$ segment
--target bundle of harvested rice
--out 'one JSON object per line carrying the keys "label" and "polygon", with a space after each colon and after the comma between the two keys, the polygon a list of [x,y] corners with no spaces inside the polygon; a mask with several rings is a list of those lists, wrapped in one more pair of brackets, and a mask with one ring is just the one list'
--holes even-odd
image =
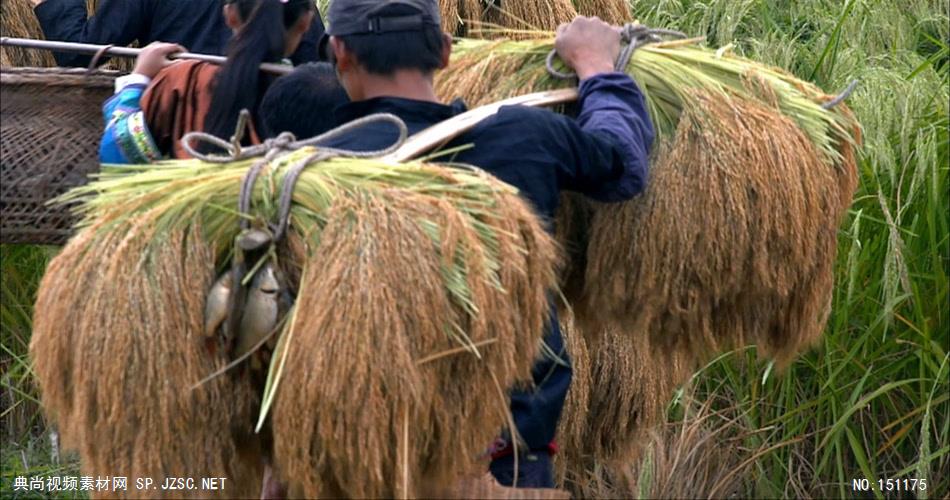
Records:
{"label": "bundle of harvested rice", "polygon": [[651,186],[640,198],[621,205],[599,207],[592,220],[581,310],[588,325],[607,327],[600,319],[604,314],[631,333],[651,334],[656,345],[683,348],[701,360],[713,353],[753,344],[782,365],[819,338],[829,311],[837,227],[850,202],[855,185],[853,165],[831,166],[799,127],[770,108],[750,102],[728,104],[713,96],[701,100],[702,107],[685,110],[670,150],[661,153],[650,178]]}
{"label": "bundle of harvested rice", "polygon": [[[515,38],[536,37],[538,31],[547,31],[555,29],[559,24],[571,21],[578,14],[570,0],[511,0],[501,2],[499,6],[492,3],[486,11],[483,21],[488,25],[482,32],[493,37],[506,34]],[[508,33],[496,32],[499,27]]]}
{"label": "bundle of harvested rice", "polygon": [[[586,259],[575,265],[567,288],[584,331],[594,333],[613,328],[631,335],[651,335],[656,345],[679,347],[697,360],[717,351],[753,342],[783,363],[818,337],[826,319],[837,224],[850,202],[855,185],[854,144],[859,140],[857,123],[844,105],[823,109],[830,96],[782,71],[681,41],[647,45],[635,52],[627,69],[643,90],[658,136],[650,183],[644,195],[624,204],[595,206],[587,231],[571,229],[573,235],[589,236],[587,242],[573,242],[586,250]],[[516,94],[574,84],[548,75],[544,60],[553,45],[549,39],[524,41],[463,41],[456,45],[454,64],[437,77],[441,96],[460,95],[475,104]],[[586,214],[559,214],[559,220],[587,220]]]}
{"label": "bundle of harvested rice", "polygon": [[[5,37],[43,39],[43,34],[33,10],[33,3],[29,0],[6,0],[0,3],[0,33]],[[51,52],[34,50],[15,47],[3,46],[0,50],[0,65],[7,66],[48,67],[56,66]]]}
{"label": "bundle of harvested rice", "polygon": [[442,26],[442,30],[451,34],[460,34],[459,30],[462,23],[462,18],[460,14],[462,0],[439,0],[439,7]]}
{"label": "bundle of harvested rice", "polygon": [[[698,40],[691,39],[645,45],[635,51],[627,67],[627,72],[636,80],[644,94],[659,138],[664,139],[672,138],[678,124],[681,111],[702,105],[697,100],[710,93],[727,102],[751,100],[776,108],[774,112],[791,118],[826,156],[841,163],[843,152],[838,150],[850,148],[857,124],[852,113],[843,105],[830,110],[823,109],[822,104],[834,98],[816,87],[777,68],[766,66],[730,53],[697,46]],[[441,99],[463,98],[471,107],[521,94],[576,85],[576,81],[556,78],[547,72],[545,59],[553,46],[553,38],[539,38],[530,40],[457,40],[453,47],[453,63],[436,75],[436,89]],[[559,71],[568,71],[559,63],[555,63]]]}
{"label": "bundle of harvested rice", "polygon": [[[209,354],[197,340],[203,328],[203,302],[214,273],[212,250],[201,238],[197,227],[167,232],[157,241],[149,241],[151,228],[129,223],[105,232],[95,225],[77,235],[52,262],[39,289],[31,351],[46,410],[59,427],[65,446],[79,450],[84,474],[100,476],[151,477],[229,477],[228,490],[219,492],[221,497],[254,496],[260,491],[261,468],[259,442],[252,432],[254,394],[245,377],[220,377],[192,390],[193,384],[228,361],[222,356]],[[160,490],[140,491],[136,495],[164,496]],[[208,492],[179,491],[175,494],[207,496]]]}
{"label": "bundle of harvested rice", "polygon": [[570,352],[574,374],[558,433],[558,439],[562,449],[557,461],[558,475],[563,483],[580,483],[588,478],[588,472],[596,465],[621,469],[637,461],[647,434],[664,421],[666,407],[676,388],[688,379],[692,364],[678,352],[668,352],[656,349],[646,335],[628,336],[616,330],[607,330],[596,336],[586,335],[579,331],[569,315],[563,315],[561,321],[566,343]]}
{"label": "bundle of harvested rice", "polygon": [[610,24],[621,25],[631,20],[632,16],[630,0],[574,0],[574,5],[578,14],[585,16],[596,16]]}
{"label": "bundle of harvested rice", "polygon": [[[270,455],[282,478],[300,495],[392,496],[416,494],[426,481],[467,474],[482,449],[507,421],[506,387],[529,378],[547,311],[547,290],[554,286],[556,246],[515,190],[476,170],[339,158],[302,171],[293,194],[290,233],[275,251],[298,299],[284,324],[263,405],[266,412],[273,394],[272,436],[249,437],[258,416],[258,396],[243,370],[230,370],[192,389],[195,382],[221,368],[225,360],[204,348],[202,315],[215,268],[220,268],[238,231],[238,214],[229,208],[238,196],[240,180],[252,161],[217,164],[188,161],[104,171],[99,180],[70,193],[63,200],[79,200],[86,227],[54,263],[42,286],[33,351],[49,411],[62,421],[69,418],[67,442],[79,447],[85,467],[160,476],[193,461],[193,471],[211,470],[237,477],[239,466],[261,467],[259,452]],[[255,225],[272,218],[287,167],[314,154],[305,148],[268,163],[252,192]],[[189,427],[189,442],[173,442],[158,426],[130,430],[128,424],[151,410],[180,427]],[[275,449],[250,450],[239,463],[220,463],[196,454],[228,458],[245,443],[266,447],[272,438]],[[55,295],[64,282],[92,283],[85,310],[77,294]],[[54,333],[65,326],[57,318],[72,318],[77,324],[68,337],[78,348],[72,354]],[[134,364],[92,366],[92,354],[104,351]],[[114,445],[101,450],[103,427],[92,418],[107,420],[115,430]],[[122,382],[93,384],[87,375]],[[70,315],[49,316],[47,310],[70,311]],[[73,368],[53,369],[54,360]],[[167,352],[175,356],[174,363],[163,362]]]}
{"label": "bundle of harvested rice", "polygon": [[[319,246],[310,257],[310,271],[304,278],[296,310],[309,312],[295,319],[293,344],[288,353],[284,376],[296,382],[280,390],[275,409],[276,452],[285,477],[298,482],[303,496],[332,493],[349,497],[417,496],[423,480],[448,485],[463,471],[477,472],[476,461],[504,421],[506,383],[528,377],[536,349],[542,325],[545,275],[522,251],[542,251],[541,262],[552,260],[550,245],[533,242],[538,229],[531,213],[516,198],[500,202],[498,220],[490,222],[498,233],[527,235],[524,249],[515,248],[512,238],[497,239],[498,256],[515,260],[499,270],[496,284],[483,279],[489,264],[478,241],[477,229],[445,207],[427,203],[426,197],[397,192],[379,199],[350,202],[331,208]],[[466,274],[452,278],[468,281],[470,308],[483,312],[476,317],[453,305],[442,289],[440,269],[451,255],[465,259]],[[443,329],[457,322],[470,341],[481,346],[481,359],[457,348]],[[429,238],[423,219],[440,228],[440,250],[437,254],[417,244]],[[436,359],[442,352],[452,358]]]}
{"label": "bundle of harvested rice", "polygon": [[506,0],[502,2],[487,0],[439,0],[443,31],[458,36],[478,38],[534,38],[543,33],[554,29],[561,23],[568,22],[578,14],[570,0]]}

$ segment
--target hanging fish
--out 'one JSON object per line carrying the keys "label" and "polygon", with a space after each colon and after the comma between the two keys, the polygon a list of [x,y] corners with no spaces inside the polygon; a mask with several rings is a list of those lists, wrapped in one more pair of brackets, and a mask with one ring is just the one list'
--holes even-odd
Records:
{"label": "hanging fish", "polygon": [[223,324],[228,315],[228,306],[232,289],[233,278],[231,272],[225,272],[216,280],[207,296],[204,315],[205,321],[204,333],[206,337],[212,337],[216,335],[219,326]]}
{"label": "hanging fish", "polygon": [[231,269],[222,274],[214,283],[206,298],[205,311],[205,324],[204,333],[207,341],[211,338],[220,333],[224,340],[225,345],[231,345],[238,334],[240,328],[247,291],[245,287],[240,285],[247,271],[245,252],[259,253],[273,241],[269,233],[256,229],[248,229],[239,234],[235,239],[235,246]]}
{"label": "hanging fish", "polygon": [[[236,360],[245,356],[277,328],[279,321],[288,311],[293,300],[282,273],[273,261],[268,261],[256,270],[251,270],[250,284],[241,285],[249,271],[247,266],[248,258],[252,262],[266,257],[267,250],[274,243],[270,233],[265,230],[247,229],[236,237],[231,269],[220,276],[213,285],[206,299],[205,314],[205,335],[210,351],[214,351],[213,340],[220,338],[228,351],[231,358]],[[273,338],[271,343],[266,345],[250,358],[252,369],[260,369],[262,364],[266,364],[274,342]]]}
{"label": "hanging fish", "polygon": [[282,282],[278,269],[271,263],[267,263],[256,272],[250,284],[232,357],[236,358],[241,356],[250,350],[259,343],[276,328],[282,312],[281,301]]}

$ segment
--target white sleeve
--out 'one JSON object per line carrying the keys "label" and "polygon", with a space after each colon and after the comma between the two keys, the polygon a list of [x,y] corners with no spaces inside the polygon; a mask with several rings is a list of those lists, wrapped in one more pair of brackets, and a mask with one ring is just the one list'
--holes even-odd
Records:
{"label": "white sleeve", "polygon": [[132,73],[116,78],[115,83],[115,93],[117,94],[122,91],[126,87],[135,84],[141,84],[148,85],[152,79],[144,74]]}

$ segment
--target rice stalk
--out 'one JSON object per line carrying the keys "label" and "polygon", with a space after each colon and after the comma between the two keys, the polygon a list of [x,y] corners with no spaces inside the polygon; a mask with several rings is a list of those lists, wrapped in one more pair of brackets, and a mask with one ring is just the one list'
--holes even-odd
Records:
{"label": "rice stalk", "polygon": [[574,0],[574,5],[579,15],[588,16],[596,16],[608,23],[614,25],[621,25],[632,20],[631,5],[629,0]]}
{"label": "rice stalk", "polygon": [[584,334],[569,314],[562,316],[563,331],[571,358],[574,374],[559,429],[558,438],[561,449],[557,462],[558,475],[563,483],[579,484],[586,480],[592,470],[603,467],[616,472],[638,462],[651,433],[665,421],[667,405],[676,388],[687,380],[694,367],[687,352],[661,349],[646,335],[626,335],[616,330],[607,330],[596,335]]}

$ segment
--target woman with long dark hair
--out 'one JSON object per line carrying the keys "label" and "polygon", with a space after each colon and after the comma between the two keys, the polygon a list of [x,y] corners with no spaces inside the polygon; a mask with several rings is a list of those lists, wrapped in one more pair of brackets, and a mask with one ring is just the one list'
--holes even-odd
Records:
{"label": "woman with long dark hair", "polygon": [[145,163],[165,157],[188,158],[179,142],[183,135],[192,131],[202,131],[227,139],[233,134],[241,109],[248,109],[251,113],[251,131],[244,142],[255,142],[259,140],[254,127],[263,95],[275,77],[259,70],[260,64],[266,62],[278,63],[294,52],[313,21],[316,11],[313,0],[225,0],[224,15],[227,24],[235,33],[228,47],[226,64],[220,66],[200,61],[169,61],[167,56],[185,50],[179,45],[158,42],[148,45],[139,56],[133,73],[116,81],[116,94],[104,104],[106,127],[100,149],[100,160],[104,163]]}

